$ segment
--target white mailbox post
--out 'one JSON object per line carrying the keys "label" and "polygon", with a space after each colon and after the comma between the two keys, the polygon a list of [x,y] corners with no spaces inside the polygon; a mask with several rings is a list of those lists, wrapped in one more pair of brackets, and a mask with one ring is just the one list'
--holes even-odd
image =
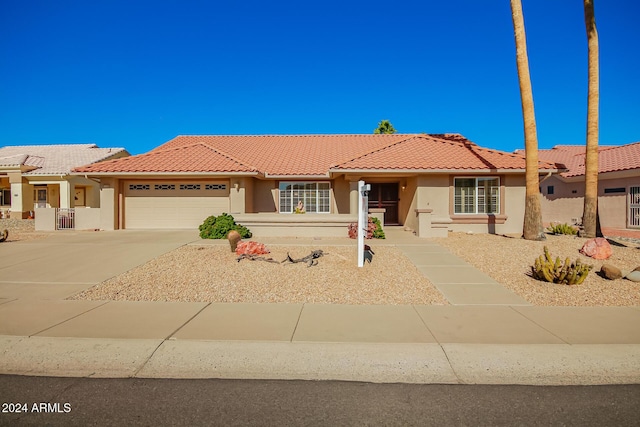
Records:
{"label": "white mailbox post", "polygon": [[358,195],[359,199],[358,208],[358,228],[357,241],[358,249],[357,253],[358,259],[358,267],[364,267],[364,242],[368,227],[368,194],[371,188],[370,184],[367,184],[363,181],[358,181]]}

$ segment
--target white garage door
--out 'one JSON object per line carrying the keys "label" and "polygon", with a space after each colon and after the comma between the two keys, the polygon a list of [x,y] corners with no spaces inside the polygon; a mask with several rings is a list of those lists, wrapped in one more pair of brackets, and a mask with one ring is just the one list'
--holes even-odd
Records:
{"label": "white garage door", "polygon": [[208,216],[221,214],[229,211],[229,185],[227,181],[131,181],[125,182],[124,219],[125,229],[170,229],[197,228]]}

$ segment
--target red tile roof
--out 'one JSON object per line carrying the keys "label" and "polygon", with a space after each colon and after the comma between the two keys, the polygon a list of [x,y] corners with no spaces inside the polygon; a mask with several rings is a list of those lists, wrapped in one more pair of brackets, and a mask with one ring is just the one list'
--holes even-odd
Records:
{"label": "red tile roof", "polygon": [[176,173],[217,172],[232,173],[236,172],[257,173],[256,169],[217,151],[206,145],[197,143],[192,145],[180,146],[161,151],[153,151],[145,154],[107,161],[76,168],[75,172],[90,173],[100,172],[105,173],[138,173],[151,172],[155,173],[170,172]]}
{"label": "red tile roof", "polygon": [[[335,166],[334,169],[397,170],[479,170],[523,170],[525,166],[524,156],[482,148],[467,140],[447,137],[443,138],[433,135],[417,135],[406,139]],[[554,165],[543,162],[539,164],[541,169],[555,169]]]}
{"label": "red tile roof", "polygon": [[[350,169],[383,170],[480,170],[495,169],[524,170],[524,156],[482,148],[458,134],[398,134],[384,135],[364,134],[357,135],[189,136],[179,136],[145,154],[78,168],[77,172],[92,173],[212,172],[235,172],[260,173],[272,177],[327,177],[331,171],[342,171]],[[541,169],[555,170],[552,164],[541,162]]]}
{"label": "red tile roof", "polygon": [[[622,171],[636,169],[640,169],[640,142],[618,146],[600,146],[598,152],[599,173]],[[560,174],[565,177],[574,177],[584,175],[585,171],[585,146],[556,146],[549,150],[539,150],[539,158],[545,161],[562,165],[569,170]]]}

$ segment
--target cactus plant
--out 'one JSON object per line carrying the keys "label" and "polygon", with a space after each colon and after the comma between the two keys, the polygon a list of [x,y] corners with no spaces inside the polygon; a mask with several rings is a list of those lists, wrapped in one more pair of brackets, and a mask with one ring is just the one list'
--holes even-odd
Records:
{"label": "cactus plant", "polygon": [[546,245],[544,248],[544,254],[535,260],[534,266],[532,266],[532,276],[537,279],[554,283],[572,285],[577,285],[583,283],[589,272],[593,267],[592,265],[584,264],[578,258],[573,264],[568,257],[563,263],[558,256],[554,261]]}
{"label": "cactus plant", "polygon": [[571,235],[575,235],[578,233],[577,232],[576,228],[566,223],[562,224],[553,224],[553,223],[546,229],[551,233],[556,235],[560,234]]}

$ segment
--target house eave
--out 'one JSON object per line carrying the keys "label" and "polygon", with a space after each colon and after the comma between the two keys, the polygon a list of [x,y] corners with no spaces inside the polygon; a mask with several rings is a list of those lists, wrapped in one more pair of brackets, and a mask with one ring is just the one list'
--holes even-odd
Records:
{"label": "house eave", "polygon": [[233,176],[237,177],[242,176],[260,176],[260,172],[161,172],[158,171],[154,172],[72,172],[71,175],[80,176],[105,177],[116,177],[120,178],[139,177],[155,177],[159,176],[168,177],[224,177]]}
{"label": "house eave", "polygon": [[329,173],[323,174],[311,174],[307,175],[301,174],[293,174],[289,175],[281,174],[271,174],[264,172],[264,178],[268,179],[291,180],[313,180],[320,179],[325,180],[331,177]]}
{"label": "house eave", "polygon": [[[525,169],[501,169],[496,169],[331,169],[330,172],[337,174],[343,173],[344,174],[396,174],[400,173],[405,174],[440,174],[444,173],[451,174],[494,174],[498,173],[503,174],[520,174],[525,173]],[[559,169],[539,169],[540,173],[557,173]]]}

